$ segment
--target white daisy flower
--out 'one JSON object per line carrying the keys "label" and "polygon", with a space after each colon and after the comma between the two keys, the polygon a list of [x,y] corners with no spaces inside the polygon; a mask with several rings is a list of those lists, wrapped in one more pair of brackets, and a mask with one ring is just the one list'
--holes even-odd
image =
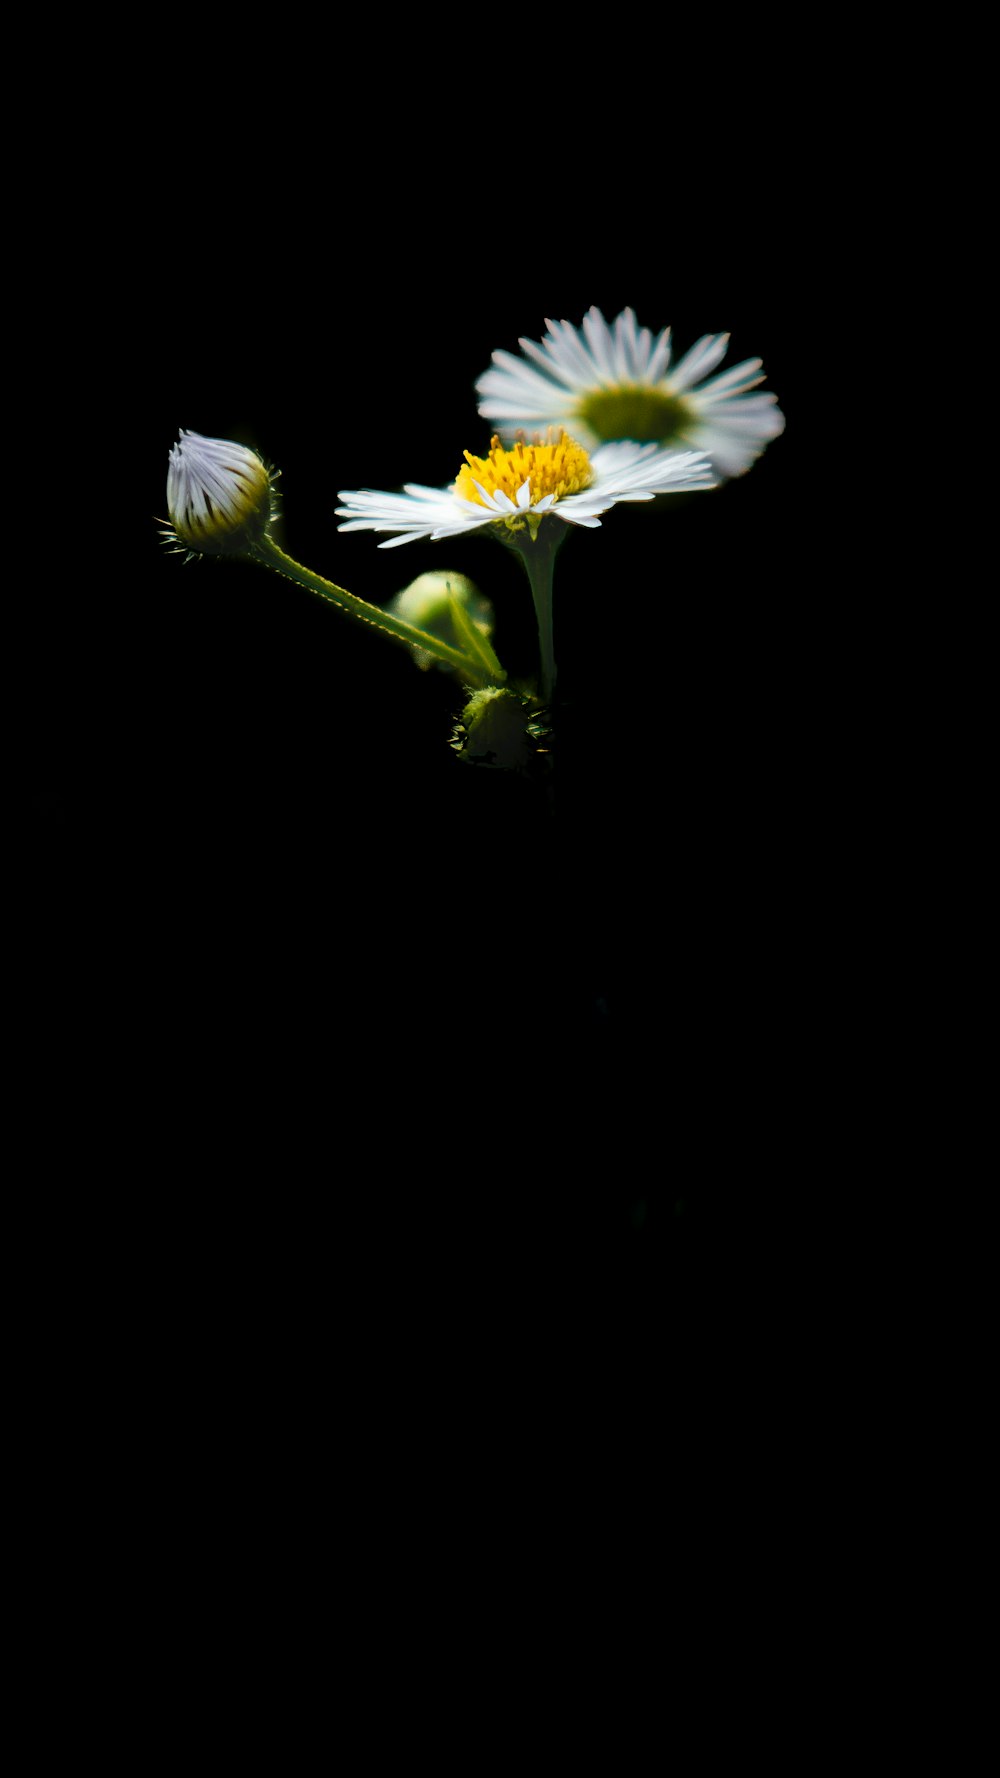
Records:
{"label": "white daisy flower", "polygon": [[272,516],[271,478],[263,462],[252,450],[231,441],[205,437],[194,432],[181,430],[178,443],[169,451],[166,501],[176,542],[190,552],[229,553],[245,549],[264,534]]}
{"label": "white daisy flower", "polygon": [[705,453],[722,477],[743,474],[786,424],[773,393],[749,394],[763,379],[761,359],[749,359],[716,376],[708,377],[727,353],[729,334],[705,335],[672,367],[669,327],[656,334],[638,326],[634,312],[626,308],[610,326],[599,309],[592,306],[579,329],[566,322],[546,321],[547,332],[540,343],[519,339],[525,359],[501,350],[492,353],[492,366],[476,382],[480,415],[498,424],[504,437],[543,427],[562,427],[588,449],[626,438]]}
{"label": "white daisy flower", "polygon": [[601,525],[599,515],[620,501],[648,501],[656,495],[714,486],[709,461],[699,451],[667,452],[654,443],[619,442],[604,444],[589,454],[574,438],[552,429],[546,442],[519,440],[508,450],[495,435],[485,459],[465,451],[465,462],[452,486],[440,488],[408,483],[399,495],[369,490],[341,491],[337,515],[347,521],[338,527],[340,531],[371,530],[397,533],[378,546],[389,549],[413,540],[451,537],[488,526],[504,527],[507,542],[527,529],[533,543],[546,517],[588,529]]}

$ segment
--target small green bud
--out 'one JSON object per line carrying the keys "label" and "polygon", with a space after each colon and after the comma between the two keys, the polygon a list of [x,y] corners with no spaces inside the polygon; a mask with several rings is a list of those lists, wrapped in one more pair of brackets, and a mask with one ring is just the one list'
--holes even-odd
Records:
{"label": "small green bud", "polygon": [[537,756],[548,751],[545,743],[550,731],[537,700],[521,696],[516,692],[500,686],[488,686],[473,693],[463,710],[452,743],[460,758],[471,763],[483,764],[502,769],[525,771],[533,764]]}
{"label": "small green bud", "polygon": [[[465,574],[433,571],[422,574],[390,601],[387,610],[404,621],[454,647],[466,648],[466,640],[454,618],[452,600],[457,601],[477,632],[488,640],[493,631],[494,617],[492,604]],[[426,650],[415,645],[409,650],[422,671],[438,665],[449,671],[447,663],[438,660]]]}

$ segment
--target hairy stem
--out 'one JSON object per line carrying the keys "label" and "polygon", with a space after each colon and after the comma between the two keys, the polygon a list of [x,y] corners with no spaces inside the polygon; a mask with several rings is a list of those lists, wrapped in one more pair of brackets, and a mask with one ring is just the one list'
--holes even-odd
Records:
{"label": "hairy stem", "polygon": [[300,564],[281,550],[268,534],[252,547],[251,558],[268,567],[360,621],[378,629],[410,647],[419,647],[451,667],[456,668],[477,688],[494,681],[483,662],[478,660],[384,610],[359,598]]}

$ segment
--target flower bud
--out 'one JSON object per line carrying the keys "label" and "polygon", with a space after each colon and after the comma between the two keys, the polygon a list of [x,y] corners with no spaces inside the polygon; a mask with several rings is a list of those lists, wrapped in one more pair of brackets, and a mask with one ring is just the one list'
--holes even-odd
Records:
{"label": "flower bud", "polygon": [[[464,574],[426,571],[390,600],[387,610],[408,623],[453,646],[465,647],[465,638],[455,624],[451,600],[457,601],[476,630],[487,639],[492,635],[494,620],[492,604]],[[415,644],[410,651],[418,666],[424,671],[436,664],[449,671],[448,665]]]}
{"label": "flower bud", "polygon": [[546,743],[551,731],[537,701],[504,687],[488,686],[473,693],[463,710],[451,744],[460,758],[468,762],[524,772],[540,761],[536,757],[548,753]]}
{"label": "flower bud", "polygon": [[246,552],[265,535],[272,517],[272,479],[262,460],[251,450],[231,441],[204,437],[194,432],[181,430],[178,443],[170,450],[167,483],[167,504],[174,537],[188,551],[210,554],[237,554]]}

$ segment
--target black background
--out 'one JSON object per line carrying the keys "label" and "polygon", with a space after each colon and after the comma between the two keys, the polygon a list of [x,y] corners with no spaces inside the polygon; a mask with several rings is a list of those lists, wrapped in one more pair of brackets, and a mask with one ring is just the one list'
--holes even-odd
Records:
{"label": "black background", "polygon": [[[728,1716],[757,1723],[772,1694],[756,1661],[760,1597],[783,1602],[802,1678],[831,1473],[859,1512],[854,1376],[838,1382],[837,1346],[857,1341],[855,1257],[865,1249],[872,1156],[854,1116],[881,1092],[884,1048],[850,956],[853,931],[872,928],[869,853],[844,854],[843,751],[853,746],[873,608],[852,453],[881,466],[860,429],[878,354],[844,351],[840,292],[874,329],[886,317],[853,232],[857,114],[886,115],[871,72],[823,83],[817,33],[672,16],[466,13],[165,16],[59,42],[73,98],[53,117],[52,55],[38,62],[27,146],[52,139],[9,279],[38,311],[8,334],[7,368],[40,420],[32,458],[9,422],[7,508],[18,646],[9,653],[20,901],[9,940],[29,987],[15,1011],[13,1186],[6,1227],[13,1387],[22,1393],[29,1661],[61,1686],[62,1720],[190,1741],[187,1698],[215,1702],[225,1734],[261,1731],[274,1698],[283,1756],[315,1690],[328,1741],[360,1692],[367,1735],[393,1722],[493,1735],[530,1678],[590,1732],[606,1698],[615,1746],[642,1709],[681,1716],[693,1668],[726,1673]],[[282,539],[293,555],[378,602],[426,567],[463,568],[494,598],[500,656],[512,664],[534,647],[527,589],[514,560],[485,538],[387,551],[335,529],[338,489],[445,481],[486,439],[473,388],[492,351],[596,305],[673,329],[680,353],[707,331],[732,330],[730,363],[759,354],[788,425],[746,477],[707,495],[609,511],[600,530],[568,536],[555,569],[560,698],[554,790],[460,766],[447,746],[456,701],[448,680],[261,569],[168,556],[159,541],[168,453],[181,427],[250,442],[282,470]],[[873,823],[891,806],[903,737],[871,799]],[[849,1433],[831,1460],[830,1408]],[[828,568],[843,529],[853,560]]]}
{"label": "black background", "polygon": [[[76,1116],[138,1177],[171,1180],[159,1238],[198,1304],[269,1301],[278,1315],[327,1313],[329,1275],[454,1329],[519,1300],[601,1350],[624,1328],[628,1350],[689,1351],[705,1288],[788,1143],[787,1105],[808,970],[810,887],[823,862],[810,815],[821,764],[809,738],[824,623],[802,600],[802,555],[810,524],[804,275],[775,160],[730,195],[655,193],[623,171],[541,192],[525,172],[481,169],[476,156],[406,154],[389,193],[367,161],[297,198],[294,148],[260,184],[185,218],[136,217],[85,358],[87,484],[103,513],[81,596],[70,584],[33,620],[28,690],[34,717],[22,750],[31,821],[28,882],[47,937],[35,952],[52,1066],[86,1049],[104,1082]],[[710,493],[610,511],[597,532],[569,534],[555,567],[560,700],[550,775],[537,782],[460,765],[447,745],[459,699],[445,674],[420,674],[404,652],[258,567],[170,556],[159,541],[168,453],[181,427],[249,443],[281,471],[280,541],[296,558],[378,604],[426,568],[466,571],[495,602],[497,652],[515,670],[533,665],[534,621],[520,564],[484,536],[379,551],[371,534],[337,534],[338,490],[451,481],[466,449],[487,449],[473,385],[494,349],[541,337],[547,316],[579,323],[590,304],[673,330],[678,355],[708,331],[731,331],[730,364],[759,355],[788,425],[748,474]],[[385,1311],[381,1337],[398,1337],[398,1313]]]}

